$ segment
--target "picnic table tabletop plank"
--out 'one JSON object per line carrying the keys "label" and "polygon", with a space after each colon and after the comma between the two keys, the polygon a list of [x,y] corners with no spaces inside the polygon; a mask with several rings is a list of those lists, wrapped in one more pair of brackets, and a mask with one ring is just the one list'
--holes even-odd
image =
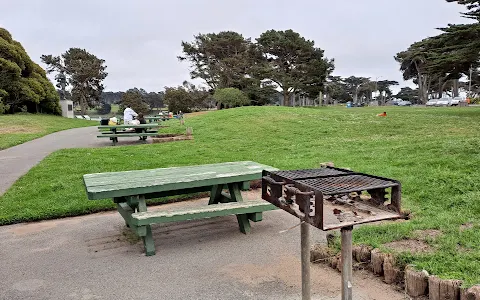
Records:
{"label": "picnic table tabletop plank", "polygon": [[149,123],[149,124],[131,125],[104,125],[98,126],[98,129],[109,129],[116,128],[114,129],[129,128],[150,128],[159,127],[161,126],[157,123]]}
{"label": "picnic table tabletop plank", "polygon": [[278,169],[269,166],[249,161],[244,161],[240,162],[233,162],[204,165],[141,170],[118,172],[87,174],[83,176],[88,198],[92,200],[156,193],[166,191],[179,190],[205,186],[209,186],[261,179],[262,174],[262,170],[267,170],[274,171]]}

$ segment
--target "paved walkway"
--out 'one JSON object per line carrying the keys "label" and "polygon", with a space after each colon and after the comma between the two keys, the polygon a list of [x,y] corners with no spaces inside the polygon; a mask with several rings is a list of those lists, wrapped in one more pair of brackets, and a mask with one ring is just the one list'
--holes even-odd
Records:
{"label": "paved walkway", "polygon": [[[25,174],[48,155],[53,152],[61,149],[72,148],[101,147],[113,145],[108,138],[102,139],[95,138],[98,132],[97,126],[89,127],[71,129],[58,132],[0,151],[0,196],[4,194],[13,184],[15,181]],[[138,143],[138,138],[135,137],[131,138],[125,137],[120,139],[119,145]]]}
{"label": "paved walkway", "polygon": [[[124,299],[157,299],[174,300],[197,299],[241,300],[254,299],[270,300],[284,299],[288,300],[301,299],[300,250],[300,228],[296,227],[284,233],[279,232],[298,224],[298,220],[284,211],[265,212],[263,221],[252,224],[252,233],[248,235],[240,234],[235,216],[160,225],[153,225],[153,235],[156,245],[157,255],[149,257],[144,256],[142,242],[138,240],[126,229],[122,218],[115,212],[26,224],[20,224],[0,227],[0,265],[5,267],[0,268],[0,299],[10,300],[85,299],[109,300]],[[354,272],[354,300],[397,300],[404,299],[402,294],[365,272]],[[322,265],[312,265],[312,300],[340,300],[340,273]],[[325,236],[322,231],[311,228],[312,242],[325,242]],[[185,202],[170,204],[181,207]]]}

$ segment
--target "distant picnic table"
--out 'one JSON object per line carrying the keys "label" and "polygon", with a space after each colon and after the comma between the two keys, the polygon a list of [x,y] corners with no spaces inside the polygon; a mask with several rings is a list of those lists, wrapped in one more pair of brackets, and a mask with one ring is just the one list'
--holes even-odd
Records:
{"label": "distant picnic table", "polygon": [[155,122],[161,121],[165,121],[168,120],[168,116],[148,116],[143,118],[150,123]]}
{"label": "distant picnic table", "polygon": [[[261,179],[262,170],[278,170],[272,167],[248,161],[204,165],[106,173],[88,174],[83,176],[87,194],[89,200],[97,200],[111,198],[117,205],[117,210],[124,219],[127,226],[131,228],[137,235],[143,238],[146,253],[147,257],[156,253],[150,224],[180,221],[230,215],[236,215],[239,226],[241,232],[247,234],[250,230],[249,220],[256,222],[261,221],[263,211],[278,209],[266,201],[259,199],[255,201],[243,201],[241,190],[248,189],[249,181]],[[199,208],[193,208],[181,210],[165,210],[147,211],[146,200],[156,198],[200,192],[211,191],[210,198],[208,204]],[[224,192],[225,188],[229,193]]]}
{"label": "distant picnic table", "polygon": [[[157,123],[148,123],[150,124],[130,125],[104,125],[98,126],[100,133],[96,138],[110,138],[115,146],[118,141],[118,137],[132,137],[136,136],[145,138],[142,140],[145,140],[147,136],[158,136],[158,128],[161,126]],[[126,129],[142,129],[141,133]]]}

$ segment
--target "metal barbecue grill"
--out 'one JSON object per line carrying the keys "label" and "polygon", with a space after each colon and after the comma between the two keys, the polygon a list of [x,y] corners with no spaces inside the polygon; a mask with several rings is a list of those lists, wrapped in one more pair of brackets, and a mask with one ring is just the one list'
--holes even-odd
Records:
{"label": "metal barbecue grill", "polygon": [[262,184],[262,198],[295,216],[301,220],[302,292],[302,300],[310,300],[309,241],[309,224],[323,230],[341,229],[342,249],[342,300],[352,300],[352,231],[354,225],[401,218],[401,183],[395,180],[333,167],[325,167],[318,169],[295,170],[273,171],[275,172],[263,171]]}
{"label": "metal barbecue grill", "polygon": [[292,170],[269,172],[264,170],[262,184],[262,198],[298,217],[308,223],[323,230],[330,230],[365,223],[383,220],[400,218],[401,184],[395,180],[333,167],[327,167],[319,169]]}

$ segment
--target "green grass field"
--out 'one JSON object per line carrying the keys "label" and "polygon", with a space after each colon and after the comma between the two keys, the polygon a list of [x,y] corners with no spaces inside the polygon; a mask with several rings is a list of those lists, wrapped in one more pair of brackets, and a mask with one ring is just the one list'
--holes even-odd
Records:
{"label": "green grass field", "polygon": [[13,115],[0,115],[0,150],[8,148],[46,135],[55,132],[67,129],[97,125],[98,122],[76,119],[71,119],[57,116],[37,114],[15,114]]}
{"label": "green grass field", "polygon": [[[407,222],[395,222],[378,226],[362,226],[354,230],[354,242],[380,247],[391,241],[414,238],[417,230],[435,229],[441,231],[440,235],[426,239],[433,252],[400,255],[402,263],[411,263],[441,277],[465,280],[466,285],[480,283],[480,169],[480,108],[387,108],[388,118],[375,117],[384,108],[323,108],[248,107],[214,112],[185,119],[186,125],[193,127],[195,141],[95,149],[72,149],[59,151],[49,156],[18,181],[0,200],[0,224],[4,224],[82,214],[113,208],[111,201],[87,201],[81,176],[87,173],[142,169],[232,161],[250,160],[284,169],[293,169],[318,167],[321,162],[332,161],[338,166],[401,180],[403,190],[403,208],[412,211],[412,219]],[[173,121],[171,130],[178,130],[179,124]]]}

